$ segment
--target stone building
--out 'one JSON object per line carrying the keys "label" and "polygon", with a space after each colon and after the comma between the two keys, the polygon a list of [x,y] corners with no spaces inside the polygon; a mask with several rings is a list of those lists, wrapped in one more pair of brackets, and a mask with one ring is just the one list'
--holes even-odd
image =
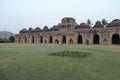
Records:
{"label": "stone building", "polygon": [[33,43],[40,44],[84,44],[88,45],[88,44],[92,45],[94,44],[105,45],[120,44],[120,20],[118,19],[113,20],[112,22],[108,23],[106,27],[103,26],[100,21],[97,21],[95,25],[94,26],[90,28],[90,26],[85,23],[81,23],[80,25],[77,24],[74,18],[68,17],[64,17],[66,18],[63,18],[59,24],[52,27],[50,29],[46,26],[42,29],[41,29],[38,27],[34,29],[30,28],[27,30],[28,29],[24,29],[20,30],[19,34],[16,34],[15,37],[15,42],[18,43],[25,43],[29,44]]}

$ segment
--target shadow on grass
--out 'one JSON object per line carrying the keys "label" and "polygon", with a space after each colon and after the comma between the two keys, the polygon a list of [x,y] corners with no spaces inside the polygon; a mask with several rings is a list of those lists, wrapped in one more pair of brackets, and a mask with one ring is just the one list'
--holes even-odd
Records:
{"label": "shadow on grass", "polygon": [[81,58],[86,57],[92,53],[84,52],[72,51],[61,51],[59,52],[48,54],[50,56],[57,56],[70,57]]}
{"label": "shadow on grass", "polygon": [[0,72],[0,80],[8,80],[7,75],[6,77],[5,73]]}

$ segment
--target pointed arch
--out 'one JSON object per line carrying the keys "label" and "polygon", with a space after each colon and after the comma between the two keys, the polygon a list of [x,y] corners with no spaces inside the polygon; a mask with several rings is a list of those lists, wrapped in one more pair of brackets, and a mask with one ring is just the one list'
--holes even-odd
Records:
{"label": "pointed arch", "polygon": [[78,39],[77,40],[78,44],[82,44],[82,36],[80,35],[78,35]]}
{"label": "pointed arch", "polygon": [[62,40],[63,44],[66,44],[66,35],[65,37],[64,35]]}
{"label": "pointed arch", "polygon": [[103,45],[107,45],[108,44],[108,40],[106,39],[103,40]]}
{"label": "pointed arch", "polygon": [[24,40],[26,41],[23,42],[27,43],[27,38],[25,36]]}
{"label": "pointed arch", "polygon": [[36,38],[32,37],[32,43],[34,43],[35,39]]}
{"label": "pointed arch", "polygon": [[87,46],[89,44],[89,40],[87,38],[86,42]]}
{"label": "pointed arch", "polygon": [[43,43],[43,36],[40,36],[40,43]]}
{"label": "pointed arch", "polygon": [[20,41],[20,38],[18,38],[18,43],[22,43]]}
{"label": "pointed arch", "polygon": [[47,44],[47,40],[44,40],[44,43]]}
{"label": "pointed arch", "polygon": [[93,44],[99,44],[100,39],[98,34],[95,34],[93,37]]}
{"label": "pointed arch", "polygon": [[120,38],[119,34],[116,33],[112,35],[112,44],[120,44]]}
{"label": "pointed arch", "polygon": [[55,43],[56,44],[60,43],[59,42],[56,38]]}
{"label": "pointed arch", "polygon": [[69,44],[74,44],[74,42],[71,38],[69,41]]}
{"label": "pointed arch", "polygon": [[50,36],[49,43],[53,43],[53,39],[52,36]]}

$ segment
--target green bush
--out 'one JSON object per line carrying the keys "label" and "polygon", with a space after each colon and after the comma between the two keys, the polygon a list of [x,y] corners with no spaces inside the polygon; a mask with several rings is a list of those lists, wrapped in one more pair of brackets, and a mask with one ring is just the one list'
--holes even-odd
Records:
{"label": "green bush", "polygon": [[60,51],[60,52],[48,54],[48,55],[53,56],[58,56],[71,57],[75,57],[79,58],[86,57],[90,54],[92,53],[84,52],[72,51]]}
{"label": "green bush", "polygon": [[0,43],[8,43],[9,40],[6,38],[0,38]]}

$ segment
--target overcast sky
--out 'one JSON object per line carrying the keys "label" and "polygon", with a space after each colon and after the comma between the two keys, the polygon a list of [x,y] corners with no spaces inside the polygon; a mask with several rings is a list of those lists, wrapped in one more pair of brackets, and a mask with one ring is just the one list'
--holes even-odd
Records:
{"label": "overcast sky", "polygon": [[37,27],[43,28],[46,24],[48,27],[53,27],[51,26],[56,25],[61,22],[61,19],[65,17],[71,17],[75,18],[77,23],[79,24],[82,22],[86,22],[87,19],[91,19],[94,24],[96,20],[101,20],[104,18],[108,20],[108,22],[116,18],[120,19],[120,0],[0,0],[0,31],[10,31],[15,33],[19,33],[19,29],[20,30],[24,28],[28,28],[27,29],[32,26],[33,30],[36,26]]}

